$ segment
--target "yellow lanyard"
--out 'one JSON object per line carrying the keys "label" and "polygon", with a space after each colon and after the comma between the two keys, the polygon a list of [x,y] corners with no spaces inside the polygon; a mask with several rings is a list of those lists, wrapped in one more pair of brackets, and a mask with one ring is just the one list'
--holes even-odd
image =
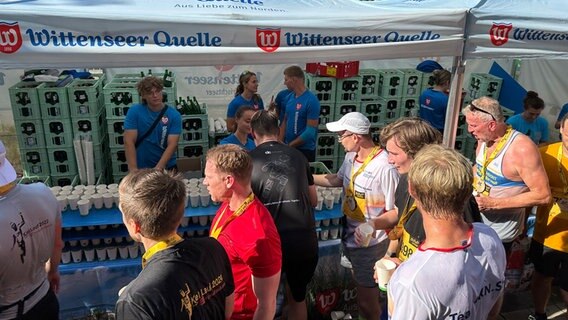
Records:
{"label": "yellow lanyard", "polygon": [[354,194],[354,186],[356,177],[361,173],[374,157],[384,150],[378,147],[374,147],[363,163],[354,174],[353,172],[354,166],[352,166],[351,174],[351,178],[349,186],[349,188],[352,194]]}
{"label": "yellow lanyard", "polygon": [[568,194],[568,184],[567,179],[564,172],[562,164],[563,154],[563,147],[562,143],[561,143],[558,149],[557,155],[556,160],[557,158],[557,166],[558,170],[561,180],[564,194]]}
{"label": "yellow lanyard", "polygon": [[[484,151],[484,161],[483,166],[480,173],[479,180],[485,188],[486,171],[488,166],[496,157],[502,150],[511,135],[513,131],[511,127],[512,126],[508,126],[506,131],[497,144],[495,148],[488,158],[487,155],[487,145]],[[478,190],[476,191],[483,192]]]}
{"label": "yellow lanyard", "polygon": [[177,234],[175,234],[175,235],[163,241],[158,242],[146,251],[142,258],[142,267],[144,268],[146,265],[148,260],[155,254],[169,247],[173,246],[177,244],[183,240],[183,238]]}
{"label": "yellow lanyard", "polygon": [[230,204],[227,205],[216,220],[214,225],[212,227],[210,236],[216,239],[218,238],[222,230],[231,222],[237,217],[241,215],[248,207],[254,199],[254,193],[251,193],[239,207],[230,217],[226,219],[222,226],[218,226],[222,219]]}
{"label": "yellow lanyard", "polygon": [[[394,240],[398,239],[402,236],[403,228],[404,224],[407,222],[411,215],[417,209],[416,204],[410,196],[409,194],[408,196],[403,213],[396,226],[390,231],[388,235],[390,240]],[[412,200],[412,204],[409,208],[409,205]]]}

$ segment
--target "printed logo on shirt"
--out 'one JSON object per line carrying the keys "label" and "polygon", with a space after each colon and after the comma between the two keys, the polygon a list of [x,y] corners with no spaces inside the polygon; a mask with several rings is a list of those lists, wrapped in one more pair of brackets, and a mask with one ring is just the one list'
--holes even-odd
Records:
{"label": "printed logo on shirt", "polygon": [[169,118],[167,116],[163,116],[161,120],[161,123],[162,121],[163,125],[167,125],[168,121],[169,123]]}
{"label": "printed logo on shirt", "polygon": [[337,304],[339,300],[339,288],[332,288],[316,293],[316,307],[321,314],[329,314],[331,310],[333,310]]}
{"label": "printed logo on shirt", "polygon": [[428,97],[425,101],[426,105],[430,105],[431,101]]}
{"label": "printed logo on shirt", "polygon": [[296,110],[300,110],[302,108],[302,104],[301,103],[297,103],[296,106]]}
{"label": "printed logo on shirt", "polygon": [[209,283],[206,287],[200,288],[196,291],[192,292],[188,284],[185,282],[185,289],[179,290],[181,298],[181,303],[183,307],[189,315],[190,320],[191,318],[194,307],[203,305],[226,286],[222,273]]}

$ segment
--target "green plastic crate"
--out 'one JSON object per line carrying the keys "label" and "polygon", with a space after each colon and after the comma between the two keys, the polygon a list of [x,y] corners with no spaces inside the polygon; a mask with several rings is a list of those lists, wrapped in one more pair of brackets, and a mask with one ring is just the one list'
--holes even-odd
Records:
{"label": "green plastic crate", "polygon": [[104,94],[104,102],[105,106],[111,105],[120,106],[130,106],[134,104],[140,103],[140,97],[136,88],[136,84],[132,84],[116,83],[110,82],[105,85],[103,90]]}
{"label": "green plastic crate", "polygon": [[31,175],[29,176],[24,176],[18,179],[17,184],[27,184],[38,183],[42,183],[49,187],[50,186],[50,176],[48,175]]}
{"label": "green plastic crate", "polygon": [[327,168],[325,164],[321,162],[310,162],[309,164],[312,174],[328,174],[332,172]]}
{"label": "green plastic crate", "polygon": [[359,76],[336,80],[337,84],[336,96],[335,100],[337,104],[358,102],[361,100],[362,80],[363,79]]}
{"label": "green plastic crate", "polygon": [[178,144],[178,157],[184,157],[193,158],[205,156],[209,148],[207,143],[203,142],[198,142],[200,143],[182,143]]}
{"label": "green plastic crate", "polygon": [[15,128],[17,136],[20,149],[29,149],[42,148],[46,147],[45,137],[42,122],[41,120],[27,119],[29,120],[15,120]]}
{"label": "green plastic crate", "polygon": [[337,121],[344,115],[350,112],[356,112],[360,111],[360,108],[361,102],[359,101],[355,102],[349,103],[337,103],[335,106],[333,121]]}
{"label": "green plastic crate", "polygon": [[398,69],[404,73],[404,77],[402,90],[401,95],[403,97],[419,97],[422,91],[422,85],[423,73],[415,69]]}
{"label": "green plastic crate", "polygon": [[73,133],[72,124],[70,119],[61,119],[57,120],[43,120],[43,129],[45,137],[46,146],[49,148],[54,147],[73,147]]}
{"label": "green plastic crate", "polygon": [[111,148],[115,147],[124,148],[124,119],[107,119],[107,128],[109,140],[109,144]]}
{"label": "green plastic crate", "polygon": [[51,184],[53,186],[61,186],[61,187],[69,185],[74,186],[78,184],[79,183],[79,179],[78,175],[74,174],[52,174],[50,178]]}
{"label": "green plastic crate", "polygon": [[186,143],[208,143],[208,136],[209,128],[208,117],[205,113],[201,115],[182,115],[182,130],[179,143],[183,144]]}
{"label": "green plastic crate", "polygon": [[79,139],[84,139],[92,141],[94,145],[102,143],[104,139],[107,135],[107,125],[105,115],[105,110],[102,108],[96,116],[80,117],[76,117],[71,120],[73,128],[73,132],[74,138]]}
{"label": "green plastic crate", "polygon": [[398,70],[394,69],[390,69],[388,70],[379,70],[379,75],[378,96],[384,98],[394,98],[401,97],[402,93],[403,86],[404,80],[404,73]]}
{"label": "green plastic crate", "polygon": [[44,120],[49,119],[56,119],[69,118],[70,116],[67,88],[66,86],[59,86],[55,83],[45,83],[37,89],[40,103],[40,112]]}
{"label": "green plastic crate", "polygon": [[383,114],[382,116],[383,122],[392,122],[400,117],[400,113],[402,109],[401,104],[401,98],[394,97],[392,98],[379,98],[378,100],[383,106],[381,110]]}
{"label": "green plastic crate", "polygon": [[104,81],[103,77],[98,79],[76,79],[67,86],[67,91],[69,104],[69,108],[71,117],[85,117],[97,115],[103,106],[104,102],[103,98],[102,85]]}
{"label": "green plastic crate", "polygon": [[387,120],[385,117],[387,113],[383,110],[386,110],[386,104],[384,100],[380,100],[376,100],[362,101],[361,106],[361,113],[367,116],[372,125],[382,123]]}
{"label": "green plastic crate", "polygon": [[49,161],[51,175],[76,175],[78,171],[73,147],[62,147],[60,148],[47,148],[47,154]]}
{"label": "green plastic crate", "polygon": [[476,99],[482,96],[487,96],[493,98],[497,100],[500,94],[502,83],[502,79],[498,77],[494,76],[490,74],[480,73],[472,73],[470,77],[469,87],[467,91],[470,99]]}
{"label": "green plastic crate", "polygon": [[321,103],[331,103],[335,102],[336,98],[336,93],[337,81],[335,78],[327,77],[315,76],[310,74],[306,74],[305,80],[306,86],[318,99]]}
{"label": "green plastic crate", "polygon": [[422,77],[421,92],[424,92],[426,89],[434,87],[435,83],[435,79],[432,73],[422,73]]}
{"label": "green plastic crate", "polygon": [[318,133],[316,143],[316,157],[337,157],[339,148],[342,147],[340,142],[338,140],[336,133]]}
{"label": "green plastic crate", "polygon": [[362,80],[361,83],[361,100],[374,100],[378,98],[378,94],[379,76],[378,71],[374,69],[361,69],[359,72],[359,77],[360,75]]}
{"label": "green plastic crate", "polygon": [[402,97],[400,101],[400,106],[399,117],[417,117],[419,113],[420,106],[419,101],[419,97]]}
{"label": "green plastic crate", "polygon": [[39,98],[37,89],[43,85],[43,83],[26,81],[22,81],[9,88],[10,99],[12,108],[13,116],[15,120],[22,120],[41,119],[41,114],[40,109]]}
{"label": "green plastic crate", "polygon": [[316,162],[321,162],[327,168],[328,168],[331,173],[336,173],[338,170],[343,160],[344,159],[338,160],[338,158],[336,157],[322,157],[316,156]]}
{"label": "green plastic crate", "polygon": [[44,148],[39,148],[35,149],[24,149],[20,150],[20,157],[22,165],[24,172],[24,174],[30,176],[39,175],[43,176],[50,175],[50,171],[49,160],[47,154],[47,150]]}
{"label": "green plastic crate", "polygon": [[334,121],[335,107],[335,103],[321,103],[320,106],[320,115],[318,121],[318,129],[326,129],[326,123]]}

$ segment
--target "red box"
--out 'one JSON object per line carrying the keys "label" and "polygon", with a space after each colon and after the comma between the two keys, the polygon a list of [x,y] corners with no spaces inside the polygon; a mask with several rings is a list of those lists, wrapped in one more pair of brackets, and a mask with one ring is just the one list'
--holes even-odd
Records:
{"label": "red box", "polygon": [[325,76],[332,77],[340,79],[343,78],[347,78],[357,76],[359,71],[359,61],[346,61],[342,62],[335,62],[313,63],[306,63],[306,71],[311,74],[319,76]]}

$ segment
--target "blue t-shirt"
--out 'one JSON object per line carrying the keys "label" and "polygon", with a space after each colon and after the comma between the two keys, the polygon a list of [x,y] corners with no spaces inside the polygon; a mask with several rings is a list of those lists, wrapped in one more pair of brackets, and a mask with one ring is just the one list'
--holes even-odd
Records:
{"label": "blue t-shirt", "polygon": [[284,89],[279,92],[276,96],[275,100],[274,101],[278,109],[279,115],[279,121],[282,122],[284,118],[286,105],[289,98],[292,93],[292,91],[288,89]]}
{"label": "blue t-shirt", "polygon": [[[171,106],[167,106],[167,110],[152,132],[142,141],[136,149],[137,168],[153,168],[159,161],[167,146],[167,140],[168,136],[179,136],[181,133],[181,114]],[[146,105],[138,104],[134,104],[128,111],[124,124],[124,130],[137,130],[137,135],[138,139],[142,137],[152,125],[157,116],[159,115],[160,111],[156,112],[151,111]],[[167,163],[166,167],[169,168],[176,164],[176,153],[174,153]]]}
{"label": "blue t-shirt", "polygon": [[568,112],[568,103],[566,103],[561,109],[561,110],[558,116],[557,121],[563,120],[562,119]]}
{"label": "blue t-shirt", "polygon": [[435,128],[441,131],[444,130],[446,112],[448,101],[448,95],[442,92],[434,90],[431,88],[424,90],[419,99],[420,106],[419,113],[419,117],[423,119],[429,123]]}
{"label": "blue t-shirt", "polygon": [[253,150],[256,146],[254,142],[251,138],[247,138],[247,142],[244,146],[235,135],[234,133],[219,141],[220,146],[221,145],[228,144],[234,144],[242,147],[248,151],[249,151]]}
{"label": "blue t-shirt", "polygon": [[241,107],[244,106],[249,106],[256,110],[263,109],[264,109],[263,101],[259,96],[259,98],[257,102],[254,101],[254,96],[252,100],[247,100],[241,95],[239,95],[234,97],[232,101],[229,103],[227,111],[227,118],[234,118],[237,110]]}
{"label": "blue t-shirt", "polygon": [[522,114],[518,114],[509,118],[506,123],[512,126],[512,128],[530,137],[537,145],[542,142],[547,142],[549,139],[549,131],[548,124],[547,120],[542,117],[538,117],[532,122],[527,122],[522,116]]}
{"label": "blue t-shirt", "polygon": [[[314,94],[308,90],[307,90],[297,98],[293,92],[289,95],[285,110],[286,124],[284,142],[287,144],[294,140],[303,133],[307,126],[307,120],[318,120],[320,113],[320,102]],[[314,138],[303,142],[305,143],[297,147],[297,149],[306,150],[316,150],[316,142],[317,136],[314,134]]]}

